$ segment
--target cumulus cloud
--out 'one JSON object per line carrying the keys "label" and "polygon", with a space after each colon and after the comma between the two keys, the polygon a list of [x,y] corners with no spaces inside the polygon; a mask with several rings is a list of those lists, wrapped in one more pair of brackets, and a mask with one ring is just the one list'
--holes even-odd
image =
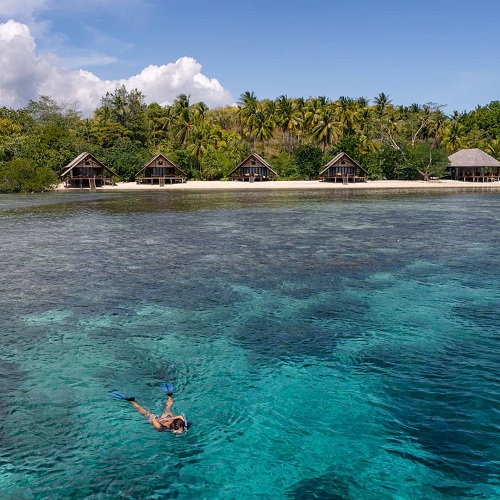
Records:
{"label": "cumulus cloud", "polygon": [[100,103],[100,99],[108,92],[113,92],[117,85],[125,85],[128,90],[136,88],[145,94],[147,102],[157,102],[162,105],[170,104],[177,95],[183,93],[191,96],[191,102],[204,101],[210,108],[233,103],[232,97],[222,86],[217,79],[210,79],[202,73],[202,66],[192,57],[182,57],[175,62],[159,66],[150,65],[138,74],[126,79],[116,80],[102,80],[91,72],[83,70],[70,70],[64,67],[56,56],[48,54],[37,55],[36,44],[28,26],[11,19],[0,26],[0,105],[15,108],[23,107],[31,99],[36,99],[40,95],[48,95],[57,100],[74,102],[85,116],[89,116]]}

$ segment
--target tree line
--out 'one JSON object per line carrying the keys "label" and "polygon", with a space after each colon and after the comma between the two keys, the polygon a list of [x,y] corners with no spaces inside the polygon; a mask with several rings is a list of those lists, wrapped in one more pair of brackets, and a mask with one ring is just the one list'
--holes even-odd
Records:
{"label": "tree line", "polygon": [[258,99],[252,91],[243,93],[235,106],[210,109],[202,102],[191,103],[188,95],[180,94],[171,105],[146,104],[144,94],[137,90],[128,91],[123,85],[102,97],[100,105],[90,118],[83,118],[75,106],[58,101],[49,96],[41,96],[21,109],[15,110],[4,107],[0,109],[0,192],[44,191],[57,182],[64,167],[82,151],[91,153],[118,174],[123,181],[132,181],[138,170],[160,151],[169,157],[193,179],[215,180],[224,179],[239,162],[254,150],[266,158],[283,180],[316,179],[322,166],[338,152],[344,151],[359,162],[369,173],[372,179],[413,179],[444,175],[450,154],[460,149],[477,147],[500,159],[500,101],[494,101],[468,112],[444,114],[444,106],[433,103],[413,104],[409,106],[395,105],[384,92],[372,99],[341,97],[334,101],[325,97],[293,98],[283,95],[275,99]]}

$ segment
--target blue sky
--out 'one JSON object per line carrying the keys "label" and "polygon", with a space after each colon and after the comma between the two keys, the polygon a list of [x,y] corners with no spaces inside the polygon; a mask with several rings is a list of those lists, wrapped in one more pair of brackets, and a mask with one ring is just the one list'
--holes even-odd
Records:
{"label": "blue sky", "polygon": [[[326,96],[333,99],[343,96],[372,98],[380,92],[388,93],[395,104],[435,102],[446,105],[445,112],[468,110],[500,98],[500,42],[497,34],[500,2],[492,0],[458,1],[334,0],[86,0],[2,0],[0,7],[0,23],[10,19],[27,26],[36,45],[34,63],[54,64],[59,81],[67,74],[73,79],[71,85],[66,85],[66,92],[78,85],[75,72],[83,68],[99,80],[95,93],[119,82],[140,85],[147,80],[144,91],[152,99],[167,103],[181,87],[170,88],[168,80],[185,79],[185,92],[210,102],[212,106],[236,101],[243,91],[254,91],[259,98],[275,98],[283,94],[293,97]],[[65,92],[64,87],[44,80],[37,89]],[[163,74],[159,69],[180,59],[185,57],[185,67],[173,66]],[[153,66],[156,72],[136,78],[147,66]],[[200,86],[196,75],[201,75],[208,80]],[[7,93],[0,77],[0,106],[2,102],[2,88]],[[152,86],[153,78],[158,78],[158,85]],[[90,85],[88,77],[81,87]],[[165,91],[165,99],[161,99],[161,89]]]}

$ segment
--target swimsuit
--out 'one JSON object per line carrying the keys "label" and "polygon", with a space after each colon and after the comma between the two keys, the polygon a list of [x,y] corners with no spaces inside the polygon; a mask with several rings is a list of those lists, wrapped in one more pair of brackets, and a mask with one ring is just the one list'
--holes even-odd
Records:
{"label": "swimsuit", "polygon": [[168,414],[157,415],[154,417],[157,422],[161,425],[162,429],[158,429],[158,430],[163,431],[168,431],[172,432],[172,428],[168,427],[161,422],[161,419],[175,419],[170,422],[170,426],[175,420],[180,419],[184,420],[183,421],[184,426],[184,430],[187,430],[188,426],[187,425],[187,421],[184,415],[185,414],[178,415],[180,416],[175,416],[171,413],[166,413]]}

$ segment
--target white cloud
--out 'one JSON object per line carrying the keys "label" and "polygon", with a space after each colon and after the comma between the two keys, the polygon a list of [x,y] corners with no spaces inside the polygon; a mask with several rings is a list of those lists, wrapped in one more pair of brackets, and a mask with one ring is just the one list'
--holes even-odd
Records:
{"label": "white cloud", "polygon": [[201,73],[202,66],[197,61],[190,57],[182,57],[174,63],[159,66],[151,65],[144,69],[141,73],[121,82],[129,89],[136,88],[142,91],[147,96],[149,101],[157,102],[162,105],[171,103],[175,97],[182,93],[190,95],[192,102],[203,101],[210,107],[221,106],[234,102],[229,94],[222,86],[217,79],[210,79]]}
{"label": "white cloud", "polygon": [[25,106],[30,99],[35,99],[40,95],[48,95],[57,100],[74,102],[86,117],[100,104],[101,97],[123,84],[130,90],[136,88],[145,94],[147,102],[157,102],[163,105],[171,103],[176,96],[183,93],[191,96],[191,102],[204,101],[210,108],[233,103],[233,99],[217,80],[208,78],[201,72],[202,68],[197,61],[189,57],[180,58],[176,62],[158,66],[151,65],[139,73],[127,79],[117,80],[103,80],[90,72],[82,70],[72,71],[64,67],[56,56],[48,54],[37,55],[35,41],[28,26],[12,20],[0,25],[0,105],[18,109]]}

